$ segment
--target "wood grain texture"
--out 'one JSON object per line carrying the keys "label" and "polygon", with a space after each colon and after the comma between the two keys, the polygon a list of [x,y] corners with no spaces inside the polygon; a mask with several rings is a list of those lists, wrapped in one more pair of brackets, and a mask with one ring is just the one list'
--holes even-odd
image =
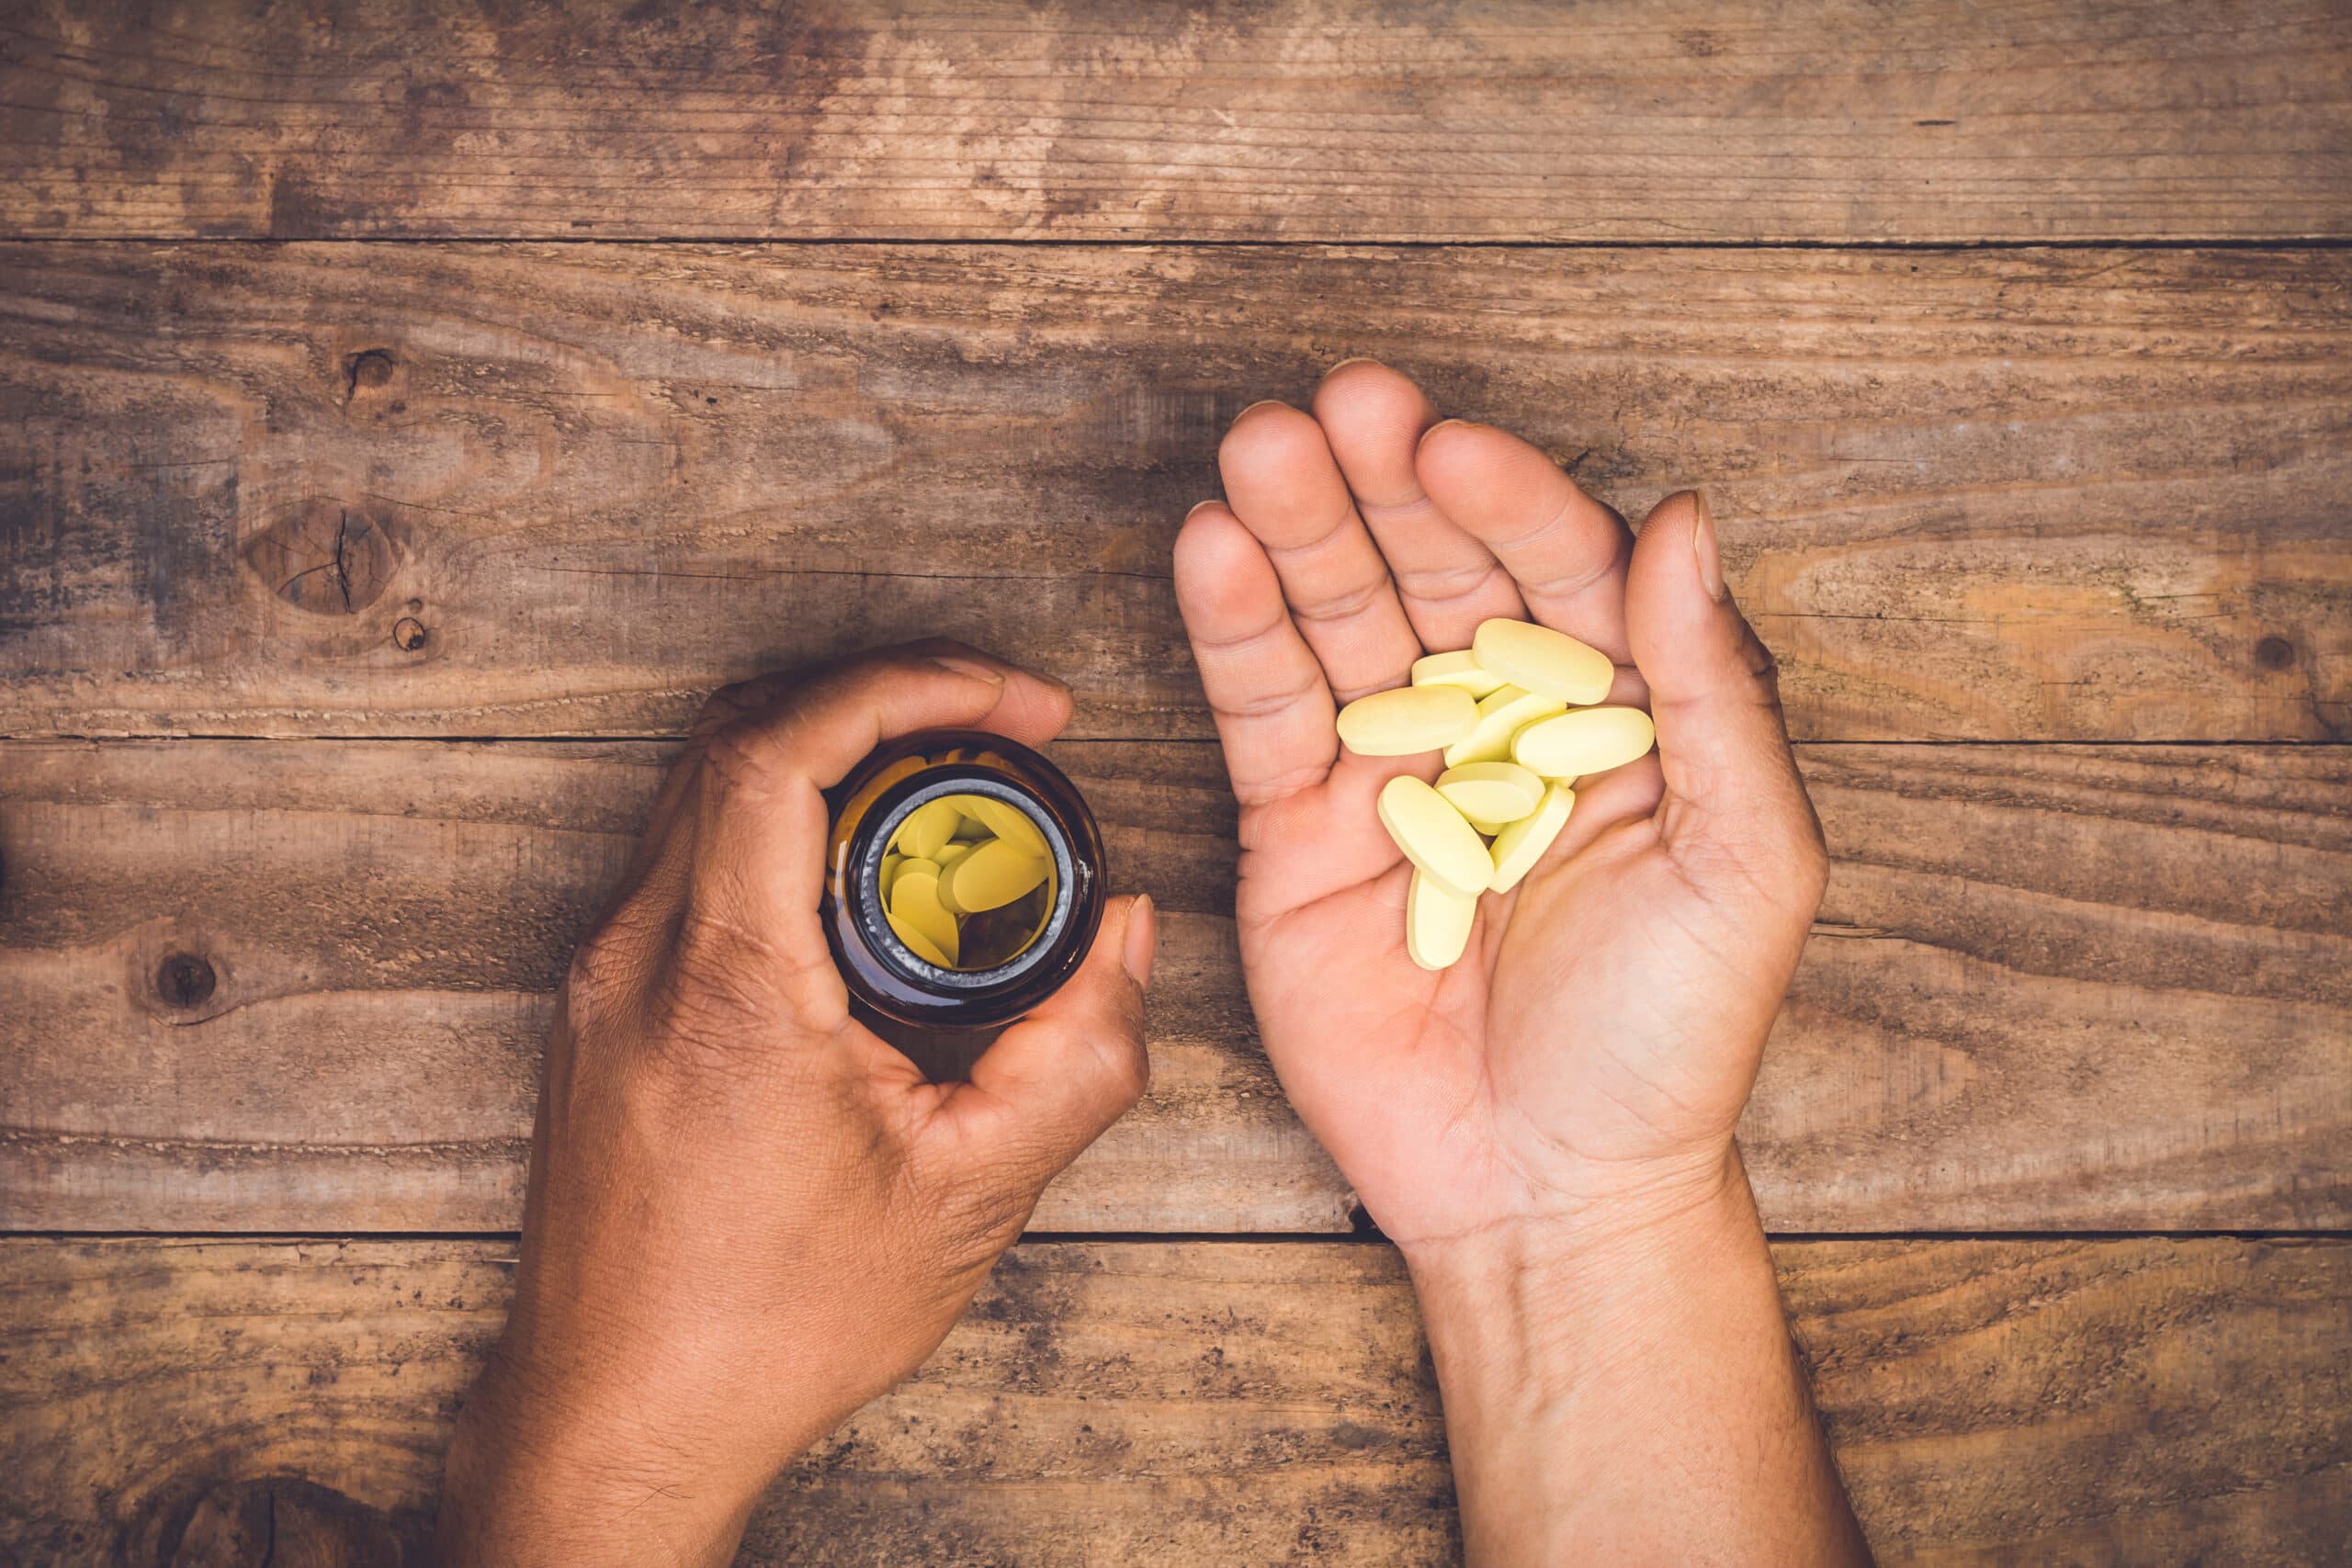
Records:
{"label": "wood grain texture", "polygon": [[1386,251],[23,244],[0,254],[0,734],[640,735],[673,733],[721,681],[900,636],[947,631],[1059,671],[1077,684],[1080,736],[1182,738],[1210,733],[1166,576],[1179,517],[1215,486],[1214,446],[1229,416],[1261,395],[1304,400],[1330,362],[1371,353],[1423,378],[1447,410],[1523,427],[1598,492],[1637,517],[1668,488],[1707,481],[1735,585],[1780,657],[1795,732],[1806,739],[2326,739],[2352,734],[2352,252]]}
{"label": "wood grain texture", "polygon": [[[497,1231],[516,1224],[538,1049],[568,952],[620,869],[667,752],[651,743],[12,742],[0,752],[0,1219],[18,1229]],[[1807,747],[1803,757],[1837,860],[1830,892],[1742,1133],[1769,1224],[1782,1231],[2300,1228],[2352,1224],[2352,756],[2342,748]],[[1103,819],[1115,880],[1152,891],[1164,915],[1152,1010],[1153,1090],[1046,1194],[1035,1224],[1044,1231],[1346,1231],[1349,1191],[1287,1109],[1253,1035],[1230,924],[1233,807],[1212,745],[1091,743],[1055,749]]]}
{"label": "wood grain texture", "polygon": [[1743,0],[1723,5],[1476,0],[1442,8],[1300,0],[1247,4],[765,4],[741,0],[480,8],[456,0],[210,1],[163,10],[32,0],[0,35],[0,231],[82,237],[358,236],[1355,240],[1983,240],[2339,236],[2352,231],[2352,17],[2331,0],[2251,0],[2239,4]]}
{"label": "wood grain texture", "polygon": [[[915,1379],[856,1416],[795,1468],[752,1520],[747,1564],[912,1562],[1022,1565],[1339,1562],[1381,1567],[1456,1561],[1451,1484],[1435,1391],[1402,1267],[1381,1245],[1025,1245],[1010,1253],[964,1322]],[[2302,1564],[2332,1560],[2352,1529],[2352,1247],[2341,1243],[2147,1239],[2107,1241],[1813,1242],[1776,1247],[1783,1292],[1860,1517],[1887,1563]],[[511,1241],[18,1242],[0,1243],[0,1556],[52,1564],[227,1562],[243,1520],[275,1516],[280,1562],[422,1562],[447,1424],[504,1312]]]}

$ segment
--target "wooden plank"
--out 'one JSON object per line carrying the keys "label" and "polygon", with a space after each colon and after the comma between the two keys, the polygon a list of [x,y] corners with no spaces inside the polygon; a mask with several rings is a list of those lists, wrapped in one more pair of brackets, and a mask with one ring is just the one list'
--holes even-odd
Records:
{"label": "wooden plank", "polygon": [[[1439,1406],[1402,1267],[1385,1246],[1330,1244],[1029,1244],[1010,1254],[962,1324],[914,1380],[859,1415],[790,1472],[752,1523],[744,1563],[1442,1563],[1458,1556]],[[2144,1238],[2104,1241],[1815,1242],[1776,1247],[1782,1285],[1857,1510],[1885,1563],[2305,1563],[2331,1560],[2352,1527],[2352,1245]],[[48,1563],[249,1562],[222,1549],[247,1517],[275,1518],[280,1562],[422,1562],[447,1428],[506,1306],[511,1241],[17,1242],[0,1249],[0,1454],[12,1481],[0,1510],[0,1556]]]}
{"label": "wooden plank", "polygon": [[[190,742],[14,743],[0,750],[0,1213],[15,1229],[499,1231],[516,1224],[538,1048],[567,952],[619,871],[667,750],[649,744]],[[1803,755],[1837,860],[1823,919],[1781,1021],[1743,1135],[1769,1223],[1785,1231],[2298,1228],[2352,1224],[2352,753],[2341,749],[1956,747],[1809,747]],[[1080,743],[1056,749],[1103,818],[1116,875],[1160,900],[1164,946],[1150,1016],[1156,1082],[1148,1098],[1047,1193],[1035,1223],[1044,1231],[1346,1231],[1349,1191],[1288,1111],[1252,1033],[1231,930],[1232,807],[1213,746]]]}
{"label": "wooden plank", "polygon": [[1816,241],[2283,237],[2352,233],[2352,24],[2331,0],[2255,0],[2235,4],[1743,0],[1715,6],[1475,0],[1442,10],[1309,0],[1174,9],[1144,4],[678,4],[536,6],[488,15],[455,0],[300,6],[223,0],[165,12],[45,0],[14,8],[0,55],[0,231],[84,237],[333,236]]}
{"label": "wooden plank", "polygon": [[2352,252],[1414,251],[17,245],[0,263],[0,733],[631,735],[673,733],[721,681],[891,637],[945,630],[1055,669],[1079,687],[1078,735],[1177,738],[1209,734],[1166,575],[1177,519],[1216,483],[1213,449],[1228,417],[1261,395],[1306,399],[1321,369],[1345,354],[1377,354],[1424,378],[1447,409],[1525,427],[1597,491],[1636,516],[1673,485],[1709,482],[1736,585],[1781,657],[1796,733],[1805,739],[2324,739],[2352,735]]}

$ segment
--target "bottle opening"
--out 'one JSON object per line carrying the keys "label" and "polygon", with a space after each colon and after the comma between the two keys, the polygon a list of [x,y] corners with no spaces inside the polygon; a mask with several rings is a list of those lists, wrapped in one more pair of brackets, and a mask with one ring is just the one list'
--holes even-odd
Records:
{"label": "bottle opening", "polygon": [[939,775],[935,772],[888,807],[865,840],[856,878],[860,922],[874,950],[910,981],[959,991],[995,987],[1017,979],[1046,956],[1055,935],[1069,922],[1075,901],[1072,847],[1052,816],[998,777]]}

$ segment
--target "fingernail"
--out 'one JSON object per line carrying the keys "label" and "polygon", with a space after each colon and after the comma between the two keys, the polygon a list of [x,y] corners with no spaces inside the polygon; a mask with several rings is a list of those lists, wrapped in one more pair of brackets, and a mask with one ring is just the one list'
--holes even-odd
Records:
{"label": "fingernail", "polygon": [[1694,554],[1701,584],[1711,600],[1720,603],[1725,598],[1725,586],[1719,557],[1718,544],[1710,509],[1702,491],[1692,491],[1692,498],[1696,516],[1692,536]]}
{"label": "fingernail", "polygon": [[1002,685],[1006,678],[1003,671],[982,661],[951,654],[933,655],[933,662],[944,669],[995,685]]}
{"label": "fingernail", "polygon": [[1206,507],[1221,503],[1217,499],[1213,498],[1194,503],[1184,515],[1186,522],[1193,515]]}
{"label": "fingernail", "polygon": [[1448,418],[1431,425],[1422,433],[1419,439],[1421,444],[1425,444],[1438,433],[1452,427],[1471,428],[1475,423],[1460,418]]}
{"label": "fingernail", "polygon": [[1287,407],[1280,399],[1263,399],[1247,406],[1234,416],[1234,423],[1238,423],[1258,408],[1272,406]]}
{"label": "fingernail", "polygon": [[1148,895],[1138,895],[1130,906],[1125,932],[1122,957],[1123,966],[1139,987],[1148,987],[1156,952],[1156,921],[1152,901]]}
{"label": "fingernail", "polygon": [[1377,364],[1381,362],[1370,356],[1353,356],[1340,360],[1329,367],[1323,375],[1322,378],[1327,380],[1340,370],[1356,364]]}

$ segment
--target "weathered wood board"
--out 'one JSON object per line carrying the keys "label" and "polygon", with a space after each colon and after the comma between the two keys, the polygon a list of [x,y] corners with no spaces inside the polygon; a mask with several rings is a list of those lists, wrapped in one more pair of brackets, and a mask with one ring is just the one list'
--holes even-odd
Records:
{"label": "weathered wood board", "polygon": [[[973,1310],[915,1379],[858,1416],[793,1470],[751,1526],[746,1563],[925,1562],[1023,1565],[1454,1562],[1458,1551],[1438,1403],[1402,1268],[1385,1246],[1328,1243],[1029,1244],[1009,1253]],[[2306,1564],[2333,1559],[2352,1528],[2352,1246],[2340,1241],[2142,1240],[1808,1242],[1777,1247],[1782,1286],[1856,1508],[1885,1563]],[[0,1242],[0,1557],[48,1564],[248,1562],[232,1548],[275,1519],[279,1562],[422,1562],[448,1421],[504,1313],[512,1240]]]}
{"label": "weathered wood board", "polygon": [[1780,657],[1795,733],[1822,739],[2335,739],[2352,731],[2352,253],[2245,251],[1448,250],[26,244],[0,247],[0,734],[660,735],[677,731],[707,689],[736,676],[905,636],[945,631],[1057,671],[1078,687],[1077,735],[1182,739],[1210,732],[1166,576],[1178,518],[1216,486],[1214,447],[1228,417],[1261,395],[1306,400],[1322,368],[1348,354],[1379,355],[1424,378],[1448,410],[1525,427],[1598,492],[1636,515],[1674,485],[1710,485],[1734,583]]}
{"label": "weathered wood board", "polygon": [[[0,1222],[17,1229],[502,1230],[516,1224],[538,1052],[567,954],[621,868],[669,748],[632,743],[11,742],[0,752]],[[1830,892],[1743,1132],[1769,1223],[1788,1231],[2320,1227],[2352,1224],[2352,752],[2342,749],[1818,746],[1802,754],[1837,859]],[[1103,818],[1117,879],[1160,900],[1164,946],[1150,1012],[1156,1080],[1148,1100],[1049,1191],[1035,1222],[1045,1231],[1346,1231],[1347,1189],[1288,1111],[1254,1038],[1231,932],[1232,806],[1213,745],[1092,743],[1055,748]]]}
{"label": "weathered wood board", "polygon": [[417,236],[1315,240],[1919,241],[2335,236],[2352,233],[2352,17],[2329,0],[2247,0],[2239,4],[1742,0],[1716,5],[1476,0],[1443,7],[1317,0],[1174,7],[1126,1],[763,5],[748,0],[481,7],[449,0],[305,4],[215,0],[164,10],[29,0],[0,33],[0,231],[72,236]]}

